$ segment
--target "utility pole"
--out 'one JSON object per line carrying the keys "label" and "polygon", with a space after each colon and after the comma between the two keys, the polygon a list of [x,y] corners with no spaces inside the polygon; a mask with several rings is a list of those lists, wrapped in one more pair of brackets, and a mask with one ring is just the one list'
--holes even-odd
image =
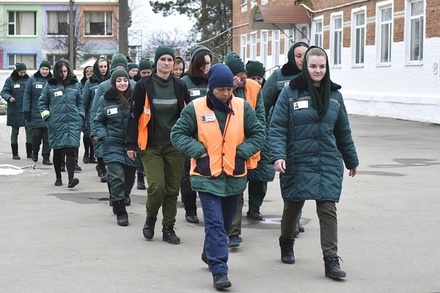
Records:
{"label": "utility pole", "polygon": [[125,56],[129,55],[128,54],[128,35],[129,15],[129,11],[128,0],[119,0],[119,7],[118,24],[119,36],[118,34],[119,40],[119,53],[123,54]]}
{"label": "utility pole", "polygon": [[74,0],[70,0],[69,20],[69,60],[71,64],[73,71],[76,67],[75,60],[75,53],[76,53],[74,49],[74,9],[73,11],[74,4]]}

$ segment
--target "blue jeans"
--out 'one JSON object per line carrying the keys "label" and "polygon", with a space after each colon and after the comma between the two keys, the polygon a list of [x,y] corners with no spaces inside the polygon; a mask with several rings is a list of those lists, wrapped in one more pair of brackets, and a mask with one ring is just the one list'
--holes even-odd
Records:
{"label": "blue jeans", "polygon": [[210,264],[210,268],[213,275],[221,273],[227,274],[228,270],[227,262],[228,258],[228,234],[237,205],[237,195],[222,197],[216,196],[210,193],[199,192],[199,195],[203,211],[205,231],[204,251]]}

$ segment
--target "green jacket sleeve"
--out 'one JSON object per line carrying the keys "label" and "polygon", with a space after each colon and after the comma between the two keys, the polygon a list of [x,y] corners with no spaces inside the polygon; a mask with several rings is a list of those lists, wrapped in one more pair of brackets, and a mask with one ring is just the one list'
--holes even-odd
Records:
{"label": "green jacket sleeve", "polygon": [[275,105],[270,123],[268,140],[269,138],[270,160],[272,163],[279,159],[283,159],[286,160],[286,152],[287,140],[289,124],[289,101],[287,92],[291,89],[287,87],[282,90],[277,102]]}

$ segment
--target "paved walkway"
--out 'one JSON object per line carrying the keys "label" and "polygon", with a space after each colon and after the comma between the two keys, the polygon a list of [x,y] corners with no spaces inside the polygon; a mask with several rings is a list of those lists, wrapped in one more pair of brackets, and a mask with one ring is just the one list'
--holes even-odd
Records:
{"label": "paved walkway", "polygon": [[[281,264],[278,244],[279,224],[282,207],[278,179],[271,183],[262,210],[267,220],[263,222],[253,222],[243,218],[242,245],[230,253],[230,279],[234,285],[227,292],[385,292],[440,292],[440,182],[440,126],[413,122],[371,117],[351,116],[351,124],[361,163],[358,176],[345,179],[342,200],[338,206],[339,226],[339,253],[343,259],[342,267],[347,273],[347,279],[339,282],[324,278],[324,268],[319,242],[319,225],[314,202],[307,202],[303,212],[305,232],[300,235],[295,244],[296,263],[292,265]],[[105,184],[99,182],[94,166],[81,164],[83,171],[77,175],[81,183],[72,190],[54,186],[55,177],[52,167],[41,165],[41,157],[35,169],[25,168],[22,174],[11,176],[0,176],[0,292],[214,292],[211,275],[200,259],[203,241],[203,224],[189,224],[184,221],[184,210],[179,202],[176,228],[182,244],[174,246],[161,241],[160,216],[154,241],[146,241],[141,233],[145,218],[145,191],[133,190],[133,205],[128,207],[130,227],[117,227],[115,217],[105,200],[107,196]],[[24,132],[20,133],[20,161],[12,161],[9,136],[10,128],[5,127],[5,116],[0,116],[0,165],[13,164],[19,167],[33,165],[32,161],[24,158]]]}

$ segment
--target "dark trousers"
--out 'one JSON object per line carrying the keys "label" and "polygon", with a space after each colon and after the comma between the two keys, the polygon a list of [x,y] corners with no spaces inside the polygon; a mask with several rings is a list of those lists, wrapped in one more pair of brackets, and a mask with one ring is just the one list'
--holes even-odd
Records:
{"label": "dark trousers", "polygon": [[210,268],[213,275],[220,273],[227,274],[228,270],[227,262],[228,260],[228,232],[236,209],[237,199],[238,195],[223,197],[216,196],[210,193],[199,192],[199,195],[203,211],[205,231],[204,251],[210,264]]}
{"label": "dark trousers", "polygon": [[190,214],[196,213],[197,209],[196,202],[197,197],[196,192],[192,190],[191,186],[190,175],[190,166],[191,158],[187,156],[186,155],[184,165],[181,182],[181,188],[182,201],[184,205],[186,213],[192,213]]}
{"label": "dark trousers", "polygon": [[[338,238],[337,219],[337,211],[335,202],[325,201],[316,201],[316,209],[320,225],[320,233],[321,245],[323,256],[333,255],[337,254],[337,242]],[[281,224],[281,238],[293,239],[295,228],[305,201],[284,201],[284,206]]]}
{"label": "dark trousers", "polygon": [[42,156],[45,160],[50,158],[50,149],[48,139],[48,131],[46,127],[42,127],[40,128],[33,128],[32,131],[32,150],[33,154],[37,155],[38,154],[40,149],[40,145],[42,144]]}
{"label": "dark trousers", "polygon": [[61,179],[61,168],[62,162],[65,155],[65,163],[68,175],[69,181],[74,178],[75,158],[75,150],[78,148],[70,147],[66,147],[68,148],[54,149],[53,152],[53,164],[56,175],[56,179],[57,178]]}
{"label": "dark trousers", "polygon": [[110,191],[110,201],[116,201],[123,200],[125,197],[130,195],[133,186],[135,181],[136,167],[129,166],[119,163],[107,163],[107,180]]}
{"label": "dark trousers", "polygon": [[85,135],[83,136],[84,154],[85,157],[94,158],[94,149],[92,141],[90,137]]}

